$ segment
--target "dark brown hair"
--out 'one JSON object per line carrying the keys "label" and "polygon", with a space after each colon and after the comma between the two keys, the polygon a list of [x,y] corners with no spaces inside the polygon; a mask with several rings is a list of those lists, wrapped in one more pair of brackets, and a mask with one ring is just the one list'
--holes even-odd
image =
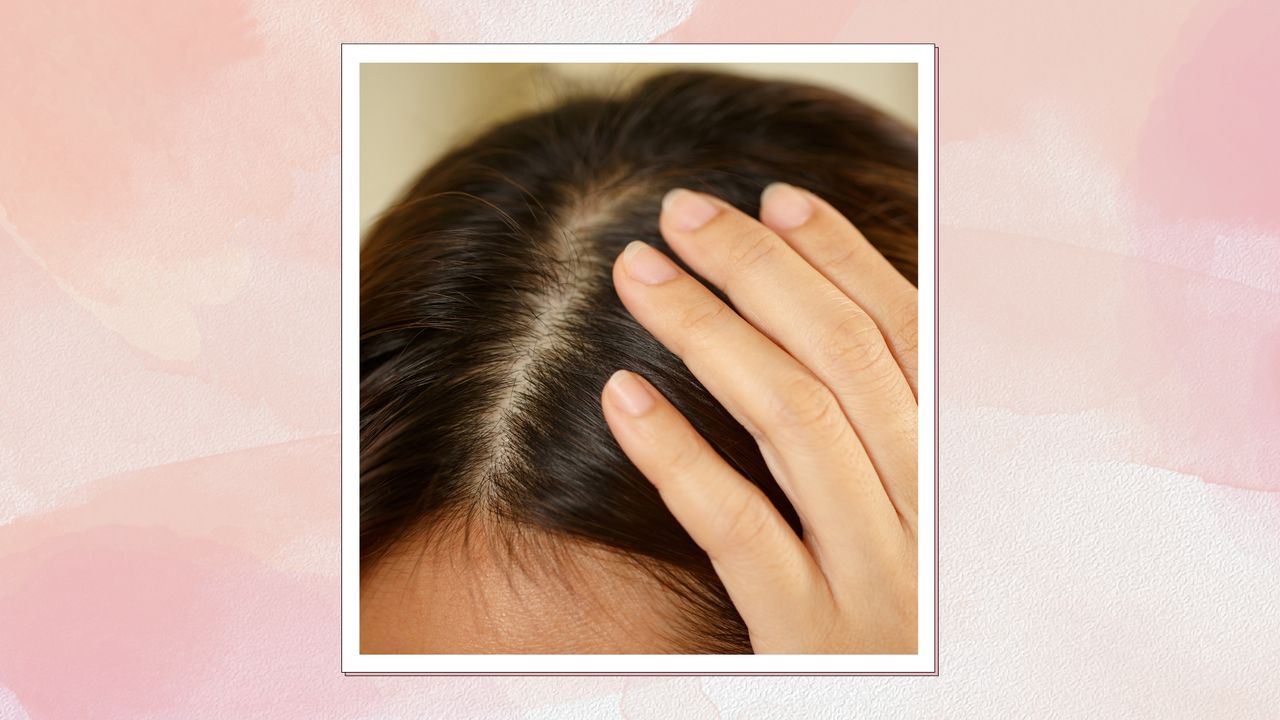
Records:
{"label": "dark brown hair", "polygon": [[599,407],[600,390],[613,371],[627,368],[646,377],[681,410],[729,463],[763,489],[798,531],[797,516],[772,478],[752,437],[718,404],[681,363],[627,313],[614,293],[609,268],[631,240],[643,240],[670,254],[657,229],[660,198],[673,186],[702,190],[757,216],[760,193],[772,181],[784,181],[816,192],[844,214],[914,283],[916,251],[916,147],[914,133],[855,99],[821,88],[707,72],[674,72],[651,78],[623,97],[582,97],[496,127],[434,163],[368,233],[361,257],[361,558],[366,571],[396,545],[431,541],[431,531],[447,522],[484,522],[517,541],[573,540],[601,546],[635,561],[675,593],[688,626],[673,631],[673,647],[688,652],[751,652],[746,630],[708,561],[612,439]]}

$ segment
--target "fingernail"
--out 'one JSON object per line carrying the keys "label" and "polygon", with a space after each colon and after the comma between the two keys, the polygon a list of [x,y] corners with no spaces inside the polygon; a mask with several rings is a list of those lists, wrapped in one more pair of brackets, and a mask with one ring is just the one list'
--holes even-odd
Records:
{"label": "fingernail", "polygon": [[656,285],[674,279],[678,274],[678,269],[665,255],[641,241],[633,241],[625,249],[622,255],[623,265],[627,275],[639,282],[648,285]]}
{"label": "fingernail", "polygon": [[670,190],[664,197],[662,203],[663,214],[667,217],[669,222],[675,229],[686,232],[692,232],[703,226],[720,212],[720,208],[699,194],[682,188]]}
{"label": "fingernail", "polygon": [[814,206],[802,191],[786,183],[776,182],[766,187],[761,196],[761,222],[777,230],[789,230],[804,224],[813,214]]}
{"label": "fingernail", "polygon": [[607,384],[608,389],[616,403],[628,414],[634,417],[641,416],[653,407],[655,401],[649,390],[636,374],[624,370],[620,370],[614,373]]}

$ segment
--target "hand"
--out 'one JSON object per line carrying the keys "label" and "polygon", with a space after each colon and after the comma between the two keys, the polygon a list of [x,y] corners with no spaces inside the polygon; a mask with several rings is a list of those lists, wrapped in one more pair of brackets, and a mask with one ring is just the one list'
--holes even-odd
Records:
{"label": "hand", "polygon": [[634,373],[618,371],[601,395],[605,418],[624,452],[657,488],[669,509],[708,556],[748,629],[756,653],[916,653],[917,640],[917,292],[844,216],[813,194],[777,183],[763,192],[760,222],[714,197],[676,189],[664,198],[660,229],[671,248],[695,271],[731,298],[732,308],[650,245],[632,242],[616,261],[612,275],[619,297],[635,318],[676,355],[757,441],[771,472],[797,511],[803,527],[803,542],[761,491],[731,468],[653,386]]}

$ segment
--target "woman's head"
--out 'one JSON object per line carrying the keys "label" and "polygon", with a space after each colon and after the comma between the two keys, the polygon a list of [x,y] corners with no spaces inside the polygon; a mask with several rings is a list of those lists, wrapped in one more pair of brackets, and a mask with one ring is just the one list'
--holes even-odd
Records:
{"label": "woman's head", "polygon": [[761,487],[799,532],[796,515],[770,475],[753,438],[714,400],[679,361],[631,318],[614,294],[609,271],[620,250],[635,239],[666,249],[657,228],[660,198],[674,186],[715,194],[754,216],[763,187],[779,180],[813,190],[852,220],[904,275],[914,280],[916,251],[916,156],[914,134],[846,96],[807,86],[699,72],[677,72],[654,77],[621,98],[582,98],[499,126],[438,160],[368,234],[361,261],[361,509],[362,609],[366,651],[524,651],[750,652],[746,630],[707,559],[667,510],[656,492],[616,445],[600,413],[600,391],[615,369],[632,369],[652,381],[738,471]]}

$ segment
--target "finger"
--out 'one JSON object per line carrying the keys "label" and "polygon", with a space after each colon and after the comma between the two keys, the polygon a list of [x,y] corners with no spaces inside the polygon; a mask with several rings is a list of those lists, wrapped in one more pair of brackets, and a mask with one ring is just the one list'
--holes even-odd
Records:
{"label": "finger", "polygon": [[784,183],[773,183],[762,193],[760,218],[763,224],[771,228],[814,267],[861,307],[875,320],[908,380],[913,393],[917,392],[918,362],[917,356],[918,322],[917,290],[862,234],[847,218],[813,193]]}
{"label": "finger", "polygon": [[896,508],[905,516],[915,513],[914,489],[917,465],[918,409],[913,392],[873,318],[767,227],[724,202],[698,193],[677,189],[665,197],[660,228],[671,246],[694,270],[725,291],[743,317],[766,334],[818,377],[834,394],[844,414],[860,438]]}
{"label": "finger", "polygon": [[783,624],[793,624],[796,609],[812,606],[813,599],[828,595],[825,578],[792,529],[758,488],[734,471],[708,444],[681,414],[643,378],[627,371],[618,371],[606,385],[601,398],[605,418],[624,452],[654,485],[668,508],[699,546],[707,553],[732,600],[754,637],[777,635]]}
{"label": "finger", "polygon": [[798,362],[745,321],[703,285],[649,245],[635,241],[623,252],[614,268],[614,285],[624,305],[644,327],[683,361],[708,390],[759,441],[773,475],[794,506],[805,526],[806,540],[819,548],[879,541],[890,521],[897,528],[898,518],[868,456],[829,389]]}

